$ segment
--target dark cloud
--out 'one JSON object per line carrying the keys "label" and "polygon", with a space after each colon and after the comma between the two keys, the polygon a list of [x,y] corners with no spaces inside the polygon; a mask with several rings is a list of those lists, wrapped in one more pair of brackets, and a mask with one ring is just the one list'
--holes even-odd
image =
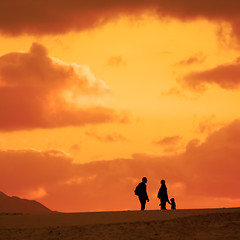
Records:
{"label": "dark cloud", "polygon": [[238,60],[234,61],[236,62],[220,65],[214,68],[201,71],[198,71],[192,72],[183,77],[184,78],[180,80],[180,83],[195,91],[203,91],[206,89],[206,85],[209,84],[214,84],[220,86],[220,87],[225,89],[230,90],[238,89],[240,85],[240,64]]}
{"label": "dark cloud", "polygon": [[138,1],[134,0],[110,1],[110,0],[99,1],[95,0],[86,1],[66,0],[55,0],[49,1],[45,0],[39,1],[24,0],[20,1],[16,0],[0,1],[0,31],[3,33],[16,35],[25,33],[38,34],[54,34],[67,32],[71,30],[82,30],[95,27],[120,16],[123,14],[127,15],[132,14],[137,15],[147,11],[152,11],[161,17],[172,17],[184,20],[188,20],[196,18],[205,18],[212,21],[227,21],[232,25],[234,33],[238,36],[240,36],[239,26],[240,22],[239,12],[240,4],[238,0],[220,1],[215,0],[209,1],[205,0],[199,1],[181,0],[183,1],[173,0],[166,1],[164,0],[150,0],[146,1],[142,0]]}

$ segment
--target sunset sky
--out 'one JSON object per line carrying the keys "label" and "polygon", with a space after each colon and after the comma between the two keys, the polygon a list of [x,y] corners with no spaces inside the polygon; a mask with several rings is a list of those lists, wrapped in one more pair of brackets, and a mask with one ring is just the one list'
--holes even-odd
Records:
{"label": "sunset sky", "polygon": [[175,197],[178,208],[235,207],[240,206],[239,175],[240,159],[240,49],[240,0],[223,1],[157,0],[124,0],[120,1],[100,0],[43,0],[39,1],[23,0],[0,0],[0,191],[10,195],[37,200],[53,210],[70,212],[87,211],[137,210],[141,206],[133,191],[144,175],[148,178],[147,188],[150,200],[145,209],[159,209],[157,195],[161,179],[166,179],[169,197]]}

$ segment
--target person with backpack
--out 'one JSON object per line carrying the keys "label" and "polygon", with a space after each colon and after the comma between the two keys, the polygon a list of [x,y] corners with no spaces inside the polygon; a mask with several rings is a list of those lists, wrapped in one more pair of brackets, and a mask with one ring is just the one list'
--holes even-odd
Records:
{"label": "person with backpack", "polygon": [[144,177],[142,179],[142,182],[138,184],[134,192],[135,192],[135,195],[137,195],[139,199],[141,206],[141,211],[145,210],[146,201],[150,202],[148,197],[146,187],[147,179],[148,178]]}

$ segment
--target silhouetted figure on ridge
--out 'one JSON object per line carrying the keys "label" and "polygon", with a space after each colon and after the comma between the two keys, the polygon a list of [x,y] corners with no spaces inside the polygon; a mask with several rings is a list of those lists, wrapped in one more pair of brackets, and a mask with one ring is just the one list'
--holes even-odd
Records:
{"label": "silhouetted figure on ridge", "polygon": [[134,192],[135,192],[135,196],[136,194],[139,198],[141,205],[141,209],[142,211],[145,210],[146,201],[150,202],[148,197],[146,187],[147,179],[148,178],[144,177],[142,178],[142,182],[138,184]]}
{"label": "silhouetted figure on ridge", "polygon": [[173,210],[177,209],[176,208],[176,205],[175,200],[176,199],[172,198],[170,200],[171,204],[170,202],[171,208]]}
{"label": "silhouetted figure on ridge", "polygon": [[157,196],[160,200],[161,211],[162,210],[166,210],[166,203],[167,201],[170,205],[171,203],[169,201],[167,192],[167,188],[165,182],[165,180],[161,180],[161,186],[160,188]]}

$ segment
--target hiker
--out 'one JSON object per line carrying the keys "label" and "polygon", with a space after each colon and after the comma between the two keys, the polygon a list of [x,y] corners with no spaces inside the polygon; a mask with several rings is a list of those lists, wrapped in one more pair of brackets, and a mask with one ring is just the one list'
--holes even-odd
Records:
{"label": "hiker", "polygon": [[161,211],[162,210],[166,210],[166,203],[168,202],[170,205],[170,202],[168,198],[167,189],[165,182],[165,180],[161,180],[161,186],[160,188],[157,196],[160,200]]}
{"label": "hiker", "polygon": [[146,201],[150,202],[148,197],[146,187],[147,179],[148,178],[144,177],[142,178],[142,182],[138,184],[134,192],[135,192],[135,196],[136,194],[139,198],[139,199],[141,206],[141,211],[145,210]]}

